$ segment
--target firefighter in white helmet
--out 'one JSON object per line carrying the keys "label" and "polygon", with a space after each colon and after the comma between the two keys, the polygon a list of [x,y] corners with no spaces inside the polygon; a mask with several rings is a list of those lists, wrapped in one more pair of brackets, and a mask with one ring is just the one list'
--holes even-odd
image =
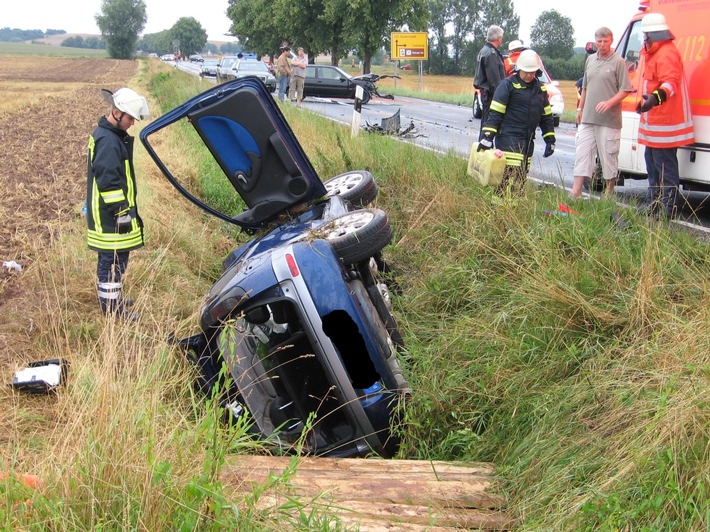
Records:
{"label": "firefighter in white helmet", "polygon": [[134,320],[138,318],[137,314],[127,309],[132,301],[122,298],[122,278],[128,264],[129,252],[144,245],[143,224],[138,212],[136,200],[137,190],[133,161],[134,138],[126,132],[135,122],[149,117],[148,105],[145,98],[129,88],[122,88],[114,92],[102,88],[102,95],[110,106],[109,113],[99,119],[98,125],[89,138],[87,166],[87,239],[89,248],[98,252],[97,277],[97,289],[100,307],[104,314],[113,314],[125,319]]}
{"label": "firefighter in white helmet", "polygon": [[690,102],[682,60],[664,16],[659,13],[649,13],[642,18],[641,27],[644,37],[644,46],[641,52],[644,66],[640,70],[642,78],[639,92],[643,97],[636,107],[640,117],[638,136],[639,143],[645,146],[645,160],[648,177],[648,187],[646,199],[646,213],[653,217],[671,219],[678,215],[679,173],[677,148],[694,143],[694,130]]}
{"label": "firefighter in white helmet", "polygon": [[540,58],[536,52],[529,49],[522,52],[516,62],[516,74],[502,80],[495,89],[488,117],[482,127],[482,137],[477,150],[490,149],[494,147],[503,151],[506,157],[506,166],[502,182],[496,190],[497,195],[523,194],[528,170],[533,154],[536,128],[540,127],[546,147],[543,156],[548,157],[553,154],[555,147],[554,121],[546,87],[537,77],[542,74]]}

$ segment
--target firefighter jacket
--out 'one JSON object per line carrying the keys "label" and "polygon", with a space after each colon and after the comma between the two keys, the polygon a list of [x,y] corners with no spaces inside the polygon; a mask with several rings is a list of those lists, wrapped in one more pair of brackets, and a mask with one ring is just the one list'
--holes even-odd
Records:
{"label": "firefighter jacket", "polygon": [[641,72],[641,81],[640,94],[648,95],[660,88],[665,90],[667,97],[666,101],[641,114],[638,137],[640,144],[654,148],[672,148],[691,144],[695,141],[688,90],[680,54],[671,39],[660,42],[653,42],[648,50],[644,47],[641,51],[642,63],[639,68]]}
{"label": "firefighter jacket", "polygon": [[506,77],[505,68],[503,62],[503,58],[497,48],[490,43],[486,43],[478,54],[474,82],[474,88],[486,91],[492,94],[500,81]]}
{"label": "firefighter jacket", "polygon": [[[144,242],[143,225],[138,214],[136,200],[137,190],[133,164],[133,148],[134,138],[125,131],[112,125],[106,117],[102,117],[89,139],[87,163],[87,206],[88,248],[98,251],[129,251],[142,246]],[[117,224],[117,219],[129,215],[131,219],[128,223]]]}
{"label": "firefighter jacket", "polygon": [[515,72],[515,68],[517,59],[522,52],[522,50],[518,51],[514,51],[505,59],[504,64],[505,69],[506,73],[506,76],[512,76]]}
{"label": "firefighter jacket", "polygon": [[484,134],[489,131],[495,138],[495,147],[505,152],[507,166],[521,166],[528,163],[527,159],[532,157],[536,127],[540,127],[543,140],[548,143],[555,143],[554,122],[546,88],[536,77],[529,85],[516,74],[504,79],[497,87],[493,97],[488,118],[482,127]]}

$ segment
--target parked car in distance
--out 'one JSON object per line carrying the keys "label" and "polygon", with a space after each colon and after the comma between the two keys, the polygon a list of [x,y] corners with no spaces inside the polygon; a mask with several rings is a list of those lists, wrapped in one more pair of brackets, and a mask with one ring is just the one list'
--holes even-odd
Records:
{"label": "parked car in distance", "polygon": [[226,55],[219,59],[216,77],[217,77],[217,84],[222,83],[227,81],[227,75],[233,64],[239,59],[235,56],[230,56]]}
{"label": "parked car in distance", "polygon": [[[216,399],[228,417],[246,422],[254,436],[271,445],[275,451],[344,457],[376,454],[391,458],[399,448],[397,426],[402,403],[409,392],[397,356],[403,343],[390,308],[390,294],[385,283],[383,251],[393,234],[385,211],[367,207],[377,196],[377,186],[369,171],[349,171],[322,182],[263,82],[249,76],[213,87],[149,123],[140,133],[141,141],[166,178],[192,203],[253,236],[225,257],[222,274],[202,302],[199,332],[178,342],[199,373],[197,385],[208,397]],[[170,152],[161,142],[151,143],[152,135],[186,118],[193,130],[181,132],[202,140],[222,173],[209,176],[211,189],[219,204],[209,201],[192,177],[173,174]]]}
{"label": "parked car in distance", "polygon": [[347,73],[337,66],[323,65],[308,65],[304,85],[304,97],[341,98],[349,98],[354,99],[357,85],[363,86],[364,92],[362,102],[363,104],[368,103],[374,91],[374,85],[366,80],[359,80]]}
{"label": "parked car in distance", "polygon": [[[543,65],[542,73],[538,78],[545,86],[548,92],[548,96],[552,111],[555,127],[559,127],[560,119],[564,111],[564,98],[560,89],[558,81],[552,81]],[[473,117],[480,119],[482,115],[482,106],[478,89],[474,89]]]}
{"label": "parked car in distance", "polygon": [[217,77],[218,64],[219,64],[217,60],[204,60],[202,64],[200,71],[200,77]]}
{"label": "parked car in distance", "polygon": [[193,54],[189,56],[189,61],[194,62],[203,62],[204,60],[204,58],[199,54]]}
{"label": "parked car in distance", "polygon": [[164,61],[175,61],[176,59],[176,58],[175,54],[165,54],[161,56],[160,59]]}
{"label": "parked car in distance", "polygon": [[228,67],[224,67],[218,71],[218,82],[221,83],[248,76],[255,76],[262,81],[270,92],[274,92],[276,88],[276,78],[270,73],[266,64],[260,60],[252,59],[238,59],[236,61],[230,62]]}

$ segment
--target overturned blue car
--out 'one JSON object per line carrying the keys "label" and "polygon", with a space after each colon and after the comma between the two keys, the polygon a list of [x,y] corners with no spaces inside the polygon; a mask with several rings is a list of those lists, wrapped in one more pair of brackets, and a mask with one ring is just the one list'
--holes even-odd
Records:
{"label": "overturned blue car", "polygon": [[[223,262],[223,273],[206,296],[200,314],[199,332],[179,343],[199,371],[198,384],[203,392],[217,397],[229,416],[245,419],[254,434],[284,453],[299,450],[308,454],[347,457],[375,454],[389,458],[399,450],[398,418],[408,387],[397,358],[403,344],[391,307],[383,250],[392,239],[392,230],[385,211],[368,207],[379,191],[372,175],[366,171],[352,171],[321,181],[267,89],[258,78],[242,78],[215,87],[195,97],[146,126],[139,137],[164,175],[187,199],[213,215],[240,228],[252,238],[235,249]],[[213,157],[225,186],[236,199],[212,204],[189,177],[175,175],[169,168],[169,156],[160,157],[160,132],[171,125],[188,122],[190,134],[197,134]]]}

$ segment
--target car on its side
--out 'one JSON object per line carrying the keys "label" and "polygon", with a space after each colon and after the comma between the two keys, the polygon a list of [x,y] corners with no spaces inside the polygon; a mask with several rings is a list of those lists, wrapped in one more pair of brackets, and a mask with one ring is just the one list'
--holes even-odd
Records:
{"label": "car on its side", "polygon": [[219,63],[217,60],[206,60],[202,62],[200,73],[200,77],[216,77]]}
{"label": "car on its side", "polygon": [[264,62],[254,59],[238,59],[230,64],[227,68],[222,68],[219,72],[219,83],[221,83],[248,76],[254,76],[262,81],[270,92],[274,92],[276,88],[276,78],[269,72],[268,67]]}
{"label": "car on its side", "polygon": [[[398,420],[409,390],[397,357],[403,344],[392,312],[383,253],[393,234],[386,212],[367,206],[376,198],[378,187],[369,171],[351,171],[321,181],[271,94],[258,78],[246,77],[215,86],[147,124],[140,133],[141,142],[169,182],[192,203],[227,223],[242,229],[249,237],[223,260],[222,274],[203,300],[197,333],[178,342],[198,371],[197,388],[218,402],[228,419],[245,422],[253,435],[271,445],[274,451],[342,457],[376,455],[392,457],[399,448]],[[202,141],[215,162],[215,172],[208,176],[211,193],[207,195],[192,175],[180,175],[168,166],[173,164],[166,143],[150,141],[176,122],[190,124],[180,133]]]}

